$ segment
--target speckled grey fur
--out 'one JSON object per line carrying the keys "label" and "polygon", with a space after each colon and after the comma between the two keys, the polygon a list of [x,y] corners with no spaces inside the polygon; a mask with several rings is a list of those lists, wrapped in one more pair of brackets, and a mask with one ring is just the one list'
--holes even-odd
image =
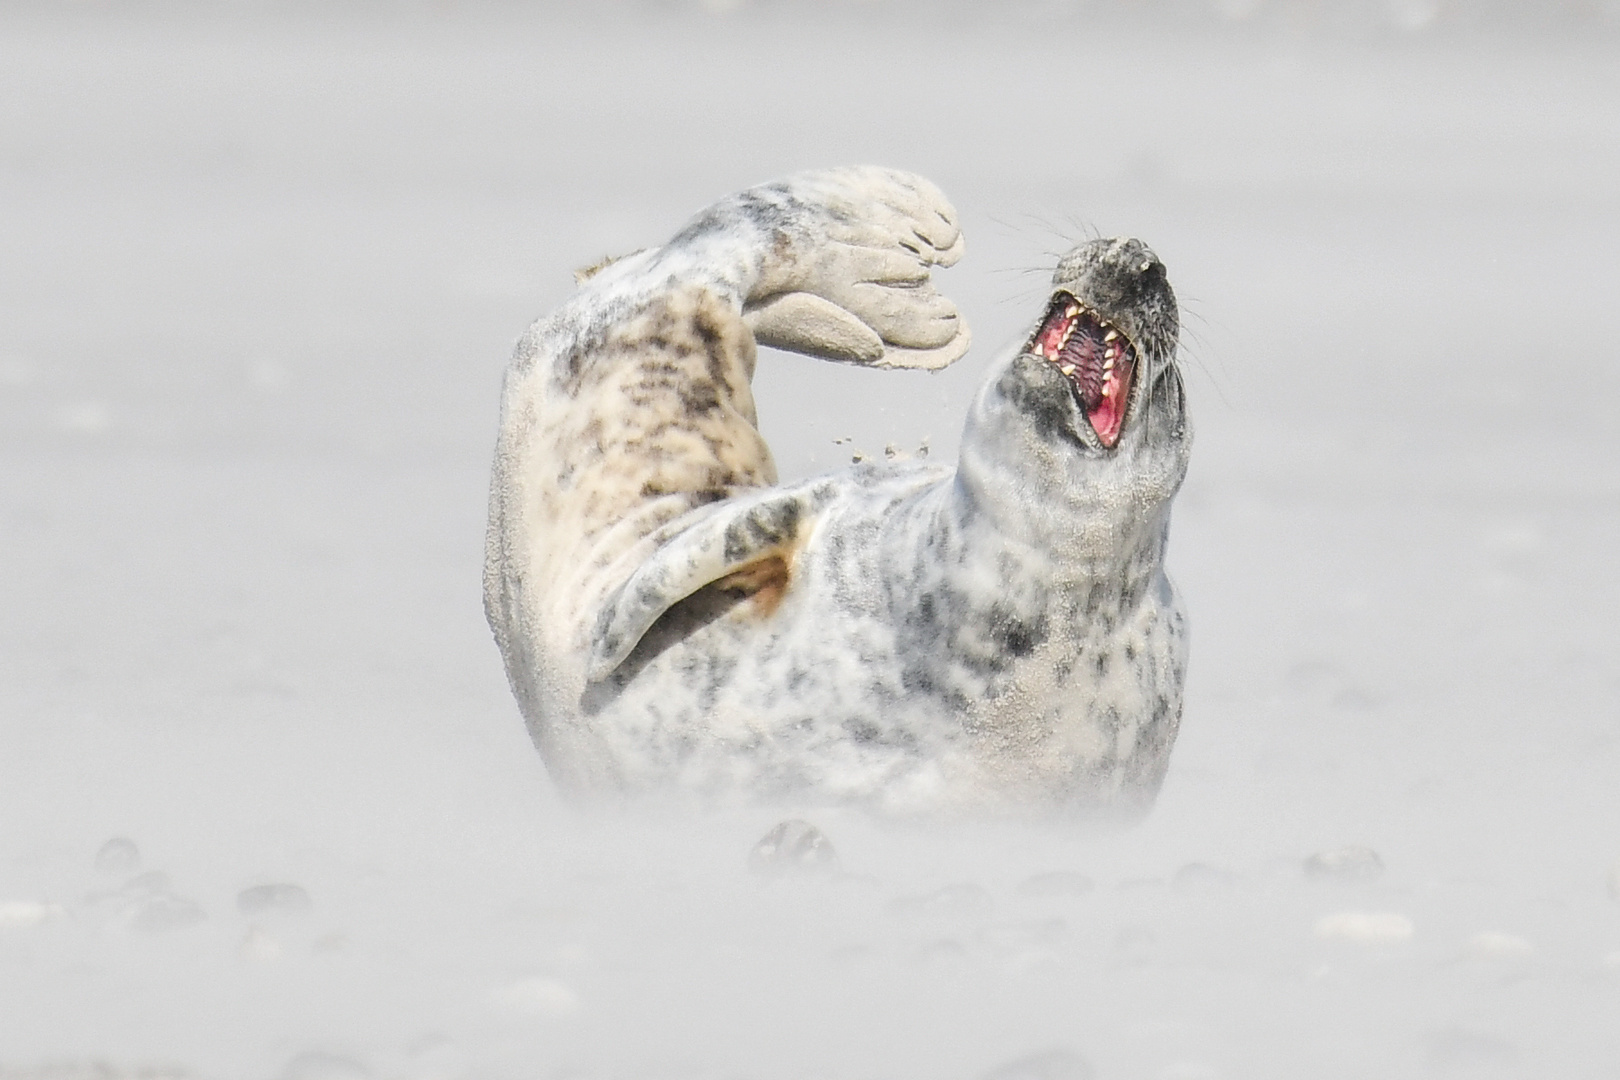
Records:
{"label": "speckled grey fur", "polygon": [[856,802],[900,814],[1027,808],[1145,808],[1159,788],[1179,722],[1186,653],[1185,616],[1163,567],[1172,498],[1185,475],[1190,439],[1176,363],[1178,312],[1160,262],[1137,240],[1090,241],[1063,258],[1052,282],[1127,334],[1140,359],[1120,442],[1105,450],[1054,365],[1024,349],[995,364],[968,415],[958,467],[877,464],[781,487],[756,422],[750,388],[756,340],[848,362],[899,367],[942,367],[967,349],[966,325],[928,280],[929,266],[954,262],[962,250],[954,213],[932,184],[908,174],[863,167],[803,174],[730,197],[697,217],[666,245],[611,263],[587,277],[573,300],[529,329],[508,372],[492,487],[485,588],[487,611],[529,729],[559,785],[575,794],[679,790],[711,797]]}

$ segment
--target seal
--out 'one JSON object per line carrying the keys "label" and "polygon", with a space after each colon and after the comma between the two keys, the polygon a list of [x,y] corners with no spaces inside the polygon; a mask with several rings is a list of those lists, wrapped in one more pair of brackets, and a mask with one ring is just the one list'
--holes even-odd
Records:
{"label": "seal", "polygon": [[857,365],[934,370],[964,355],[970,335],[954,305],[934,289],[930,269],[955,263],[964,248],[955,212],[934,185],[912,174],[862,166],[805,173],[735,194],[699,214],[665,244],[586,270],[575,296],[524,334],[506,375],[491,490],[485,576],[485,607],[528,729],[558,786],[580,796],[675,790],[713,799],[854,803],[901,815],[1029,809],[1145,811],[1160,786],[1179,724],[1186,659],[1185,613],[1164,568],[1172,499],[1185,476],[1191,439],[1176,356],[1180,315],[1162,262],[1134,238],[1084,242],[1058,261],[1044,308],[1025,342],[995,362],[970,408],[956,467],[889,461],[780,486],[750,395],[758,343]]}

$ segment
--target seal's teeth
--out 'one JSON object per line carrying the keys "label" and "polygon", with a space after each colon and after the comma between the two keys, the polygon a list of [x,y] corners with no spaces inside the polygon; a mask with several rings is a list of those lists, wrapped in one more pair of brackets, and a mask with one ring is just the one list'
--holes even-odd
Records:
{"label": "seal's teeth", "polygon": [[1106,372],[1111,372],[1114,367],[1115,359],[1113,354],[1110,354],[1104,357],[1103,370]]}
{"label": "seal's teeth", "polygon": [[1119,335],[1117,329],[1110,328],[1105,334],[1103,338],[1105,343],[1114,341]]}
{"label": "seal's teeth", "polygon": [[1067,305],[1064,313],[1066,318],[1074,318],[1078,313],[1079,309],[1077,304],[1072,302]]}
{"label": "seal's teeth", "polygon": [[1064,364],[1059,366],[1060,372],[1066,376],[1072,375],[1076,369],[1074,364]]}

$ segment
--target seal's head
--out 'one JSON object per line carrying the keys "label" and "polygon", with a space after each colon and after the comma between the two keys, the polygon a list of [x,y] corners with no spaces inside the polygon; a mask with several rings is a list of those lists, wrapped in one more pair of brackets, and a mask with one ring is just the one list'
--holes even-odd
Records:
{"label": "seal's head", "polygon": [[1147,246],[1134,238],[1091,241],[1072,250],[1056,266],[1048,312],[1024,350],[1058,368],[1084,421],[1074,425],[1077,434],[1094,450],[1115,451],[1128,421],[1145,408],[1158,380],[1177,377],[1174,361],[1179,327],[1176,302],[1163,265]]}
{"label": "seal's head", "polygon": [[1189,443],[1182,384],[1176,360],[1179,331],[1178,307],[1162,262],[1139,240],[1116,238],[1081,243],[1058,262],[1044,314],[1023,344],[993,371],[970,415],[963,456],[964,481],[977,489],[978,502],[1007,528],[1044,543],[1073,532],[1073,515],[1085,516],[1087,532],[1112,531],[1116,548],[1130,516],[1142,522],[1173,496],[1185,473]]}

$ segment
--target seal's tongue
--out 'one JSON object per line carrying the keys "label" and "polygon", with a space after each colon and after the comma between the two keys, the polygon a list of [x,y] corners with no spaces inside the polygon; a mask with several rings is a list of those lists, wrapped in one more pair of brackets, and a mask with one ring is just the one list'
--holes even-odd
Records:
{"label": "seal's tongue", "polygon": [[1085,404],[1087,418],[1106,447],[1112,447],[1117,444],[1123,425],[1134,361],[1128,356],[1115,358],[1112,366],[1106,370],[1096,405]]}
{"label": "seal's tongue", "polygon": [[1112,448],[1117,445],[1123,426],[1136,359],[1135,350],[1118,330],[1067,296],[1060,294],[1029,349],[1057,366],[1067,378],[1084,414],[1105,447]]}

